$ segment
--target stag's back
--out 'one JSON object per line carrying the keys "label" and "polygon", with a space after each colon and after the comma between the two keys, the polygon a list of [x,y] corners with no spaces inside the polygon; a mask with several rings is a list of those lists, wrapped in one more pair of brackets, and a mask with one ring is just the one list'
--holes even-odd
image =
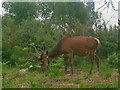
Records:
{"label": "stag's back", "polygon": [[59,52],[64,53],[68,53],[73,52],[75,54],[83,55],[87,53],[92,50],[95,50],[98,46],[99,42],[100,43],[98,39],[93,37],[81,36],[77,37],[74,37],[64,38],[59,41],[56,47],[59,51]]}

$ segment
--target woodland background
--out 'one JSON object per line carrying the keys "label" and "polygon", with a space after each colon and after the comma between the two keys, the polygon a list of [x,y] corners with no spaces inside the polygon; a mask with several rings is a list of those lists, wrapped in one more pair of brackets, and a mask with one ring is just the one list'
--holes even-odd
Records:
{"label": "woodland background", "polygon": [[[49,3],[41,2],[37,3],[33,2],[3,2],[2,6],[6,12],[2,17],[2,44],[1,48],[2,56],[2,63],[3,85],[4,88],[52,88],[56,87],[63,88],[69,88],[73,87],[84,88],[114,88],[118,87],[118,67],[120,63],[118,61],[118,57],[120,54],[118,50],[118,32],[119,26],[113,25],[108,28],[106,25],[106,21],[102,19],[102,14],[95,11],[95,7],[94,2],[87,2],[85,3],[81,2],[77,3],[73,2],[58,2],[60,3],[54,2]],[[62,56],[55,59],[51,64],[50,68],[44,72],[41,71],[41,69],[35,67],[40,65],[40,61],[34,59],[32,51],[32,46],[41,45],[41,42],[45,42],[47,50],[52,50],[55,45],[56,45],[58,41],[64,37],[72,37],[75,36],[90,36],[97,37],[101,42],[101,44],[97,50],[97,55],[101,58],[100,63],[100,72],[96,72],[96,65],[94,68],[94,73],[89,76],[87,74],[89,70],[90,66],[90,61],[88,56],[84,57],[80,57],[76,56],[74,59],[74,76],[64,75],[64,61]],[[27,68],[31,65],[35,66],[32,70],[23,73],[19,73],[20,69]]]}

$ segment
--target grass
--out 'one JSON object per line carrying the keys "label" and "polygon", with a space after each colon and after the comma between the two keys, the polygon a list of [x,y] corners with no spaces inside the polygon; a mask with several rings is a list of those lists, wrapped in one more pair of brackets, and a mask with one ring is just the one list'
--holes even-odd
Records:
{"label": "grass", "polygon": [[0,90],[2,87],[2,63],[0,61]]}
{"label": "grass", "polygon": [[20,68],[14,67],[8,68],[10,67],[5,64],[3,64],[3,76],[4,74],[3,83],[3,87],[6,88],[117,88],[118,86],[118,71],[116,69],[112,68],[106,63],[101,64],[100,66],[100,70],[99,73],[96,69],[96,66],[94,66],[93,73],[90,75],[88,74],[90,66],[90,64],[82,64],[79,69],[78,65],[76,68],[74,65],[74,75],[72,76],[69,74],[65,74],[64,71],[64,66],[60,66],[61,64],[62,63],[57,61],[58,65],[54,65],[52,66],[48,69],[44,71],[42,71],[38,68],[39,69],[35,69],[28,71],[27,71],[24,73],[23,74],[19,73]]}
{"label": "grass", "polygon": [[94,83],[96,84],[80,84],[80,86],[78,87],[83,88],[108,88],[119,87],[115,85],[115,86],[112,84],[99,83]]}

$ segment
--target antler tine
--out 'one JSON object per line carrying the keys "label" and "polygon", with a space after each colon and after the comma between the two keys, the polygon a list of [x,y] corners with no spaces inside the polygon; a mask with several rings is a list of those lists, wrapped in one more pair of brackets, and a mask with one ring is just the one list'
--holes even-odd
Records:
{"label": "antler tine", "polygon": [[43,51],[40,47],[40,45],[36,45],[39,49],[37,50],[40,50],[42,53]]}
{"label": "antler tine", "polygon": [[43,50],[39,48],[40,51],[43,52]]}
{"label": "antler tine", "polygon": [[43,45],[43,51],[45,51],[45,42],[40,43]]}
{"label": "antler tine", "polygon": [[40,54],[34,45],[33,47],[38,55],[40,55]]}

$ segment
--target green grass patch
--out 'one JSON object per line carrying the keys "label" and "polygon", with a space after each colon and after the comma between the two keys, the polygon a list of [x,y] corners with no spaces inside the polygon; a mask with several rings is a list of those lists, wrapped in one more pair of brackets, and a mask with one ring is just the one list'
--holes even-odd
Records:
{"label": "green grass patch", "polygon": [[64,76],[64,72],[61,72],[58,68],[52,67],[52,68],[45,71],[45,75],[51,78],[57,78],[63,76]]}
{"label": "green grass patch", "polygon": [[105,62],[107,61],[102,62],[105,64],[101,64],[100,71],[100,73],[105,77],[103,78],[107,79],[112,76],[113,73],[119,71],[117,69],[111,68],[111,66],[107,63]]}
{"label": "green grass patch", "polygon": [[79,88],[117,88],[117,85],[115,84],[110,84],[100,83],[88,84],[82,84],[82,82],[79,86]]}
{"label": "green grass patch", "polygon": [[78,79],[74,79],[76,80],[72,80],[72,83],[76,84],[80,84],[81,81]]}
{"label": "green grass patch", "polygon": [[[118,73],[117,69],[111,67],[105,62],[100,65],[100,70],[101,71],[97,72],[94,67],[93,72],[91,75],[88,75],[89,71],[89,68],[91,64],[83,64],[82,69],[83,67],[82,71],[79,70],[80,68],[75,69],[76,67],[74,69],[74,74],[73,76],[69,76],[69,74],[66,74],[65,75],[63,66],[60,66],[61,62],[59,62],[59,65],[55,65],[48,67],[50,68],[43,71],[42,71],[38,68],[39,69],[34,69],[26,72],[22,74],[18,72],[20,71],[18,70],[22,70],[17,67],[13,67],[11,69],[8,65],[4,64],[3,65],[3,76],[4,74],[3,87],[6,88],[54,88],[54,86],[64,88],[114,88],[118,87],[117,81],[113,80],[114,79],[115,78],[113,74],[117,75],[116,74]],[[89,80],[92,80],[92,83],[89,82]],[[58,63],[54,63],[52,64],[56,64]],[[104,80],[109,80],[107,81],[109,82],[106,81]],[[112,79],[112,82],[110,82],[109,81],[111,81]]]}
{"label": "green grass patch", "polygon": [[11,67],[4,63],[2,65],[2,73],[3,75],[9,73],[7,74],[13,73],[19,70],[19,68],[17,67]]}

